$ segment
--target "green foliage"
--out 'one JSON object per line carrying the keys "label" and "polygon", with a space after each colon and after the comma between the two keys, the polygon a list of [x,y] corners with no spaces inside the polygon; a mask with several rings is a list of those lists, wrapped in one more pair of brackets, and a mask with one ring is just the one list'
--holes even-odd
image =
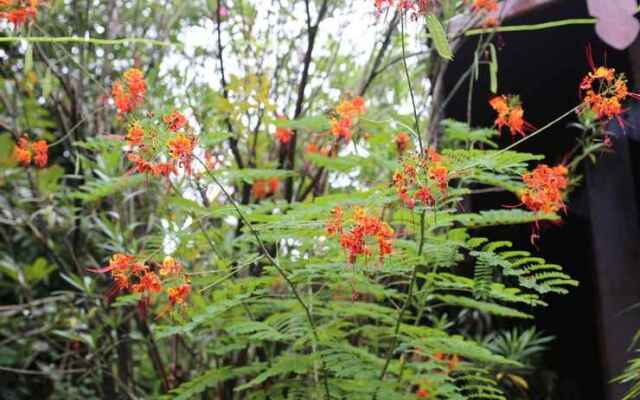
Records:
{"label": "green foliage", "polygon": [[631,386],[628,390],[622,400],[627,400],[636,399],[640,397],[640,357],[633,356],[629,361],[623,373],[615,378],[613,382],[625,384],[631,384]]}
{"label": "green foliage", "polygon": [[79,191],[74,192],[70,194],[71,198],[79,199],[85,202],[94,202],[109,196],[120,193],[127,189],[139,186],[145,182],[145,178],[144,175],[133,175],[117,177],[109,177],[103,175],[101,179],[92,180],[81,187]]}
{"label": "green foliage", "polygon": [[549,343],[554,340],[554,336],[545,336],[533,327],[522,330],[516,327],[509,331],[501,331],[491,334],[486,340],[489,347],[494,352],[503,356],[508,359],[516,361],[530,368],[536,364],[537,360],[542,353],[547,350]]}

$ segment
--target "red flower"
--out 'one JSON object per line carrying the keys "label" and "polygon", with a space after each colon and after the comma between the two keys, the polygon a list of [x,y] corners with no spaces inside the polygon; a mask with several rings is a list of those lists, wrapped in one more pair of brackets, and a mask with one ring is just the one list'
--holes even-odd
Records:
{"label": "red flower", "polygon": [[348,142],[352,135],[350,129],[353,124],[353,119],[366,112],[365,103],[364,99],[361,97],[357,97],[351,100],[346,100],[340,103],[336,108],[336,113],[339,118],[333,118],[330,122],[330,130],[337,140],[343,138]]}
{"label": "red flower", "polygon": [[317,153],[320,151],[318,145],[314,144],[315,143],[311,143],[306,146],[305,151],[308,154],[312,154]]}
{"label": "red flower", "polygon": [[331,211],[332,217],[326,225],[326,231],[329,236],[333,236],[337,234],[342,233],[343,229],[342,222],[343,213],[342,208],[336,207]]}
{"label": "red flower", "polygon": [[266,197],[268,193],[265,180],[259,179],[255,181],[254,182],[252,186],[252,193],[256,200],[260,200]]}
{"label": "red flower", "polygon": [[38,0],[31,0],[27,1],[23,0],[16,0],[14,5],[10,0],[4,0],[0,2],[0,20],[5,19],[17,28],[35,19],[37,15]]}
{"label": "red flower", "polygon": [[123,77],[127,85],[133,102],[137,104],[142,102],[144,96],[146,91],[146,85],[142,71],[136,68],[131,68],[124,73]]}
{"label": "red flower", "polygon": [[272,177],[268,179],[269,193],[271,194],[275,194],[279,188],[280,184],[280,183],[279,179],[275,177]]}
{"label": "red flower", "polygon": [[20,137],[14,149],[14,158],[23,166],[27,166],[31,163],[32,159],[32,153],[28,139],[25,137]]}
{"label": "red flower", "polygon": [[47,165],[48,159],[48,145],[46,141],[42,140],[38,140],[32,144],[32,148],[34,152],[34,162],[39,168],[43,168]]}
{"label": "red flower", "polygon": [[[620,122],[620,116],[623,112],[622,103],[628,96],[640,101],[640,95],[628,92],[627,79],[623,74],[616,74],[614,69],[610,68],[593,66],[592,71],[584,77],[580,85],[584,103],[599,119],[610,119],[616,117]],[[590,60],[591,64],[594,61]]]}
{"label": "red flower", "polygon": [[472,0],[471,11],[476,12],[494,12],[498,10],[497,0]]}
{"label": "red flower", "polygon": [[13,156],[19,164],[26,167],[31,164],[32,161],[38,168],[43,168],[47,165],[48,159],[48,145],[46,141],[42,140],[38,140],[32,143],[24,136],[19,138],[18,142],[14,148]]}
{"label": "red flower", "polygon": [[347,142],[352,136],[350,129],[352,125],[352,120],[348,118],[339,120],[333,119],[330,121],[331,127],[331,131],[337,139],[344,138]]}
{"label": "red flower", "polygon": [[499,23],[498,19],[492,16],[489,16],[485,18],[483,22],[483,27],[486,28],[493,28],[498,26],[500,24]]}
{"label": "red flower", "polygon": [[519,134],[524,137],[526,135],[526,131],[530,131],[534,129],[530,124],[523,119],[524,111],[518,97],[511,95],[494,96],[490,101],[490,105],[498,114],[494,124],[500,129],[504,127],[508,127],[512,136]]}
{"label": "red flower", "polygon": [[191,285],[187,283],[183,283],[183,284],[177,287],[168,289],[168,294],[169,302],[171,306],[180,305],[184,303],[189,295],[191,291]]}
{"label": "red flower", "polygon": [[129,277],[132,271],[134,257],[119,253],[114,255],[113,255],[109,262],[108,266],[101,268],[89,269],[89,271],[97,273],[105,273],[109,272],[114,281],[114,284],[108,293],[107,297],[111,299],[121,292],[130,288],[130,281]]}
{"label": "red flower", "polygon": [[444,193],[447,191],[449,177],[448,176],[448,169],[444,166],[440,164],[436,164],[431,168],[429,170],[429,177],[437,182],[438,187],[441,192]]}
{"label": "red flower", "polygon": [[412,11],[412,18],[416,19],[420,14],[424,15],[428,10],[429,4],[429,0],[374,0],[375,7],[378,12],[382,12],[386,8],[394,6],[401,10]]}
{"label": "red flower", "polygon": [[394,141],[396,145],[398,153],[401,155],[406,151],[410,144],[410,139],[409,135],[405,132],[400,132],[395,135]]}
{"label": "red flower", "polygon": [[137,146],[143,145],[143,141],[145,132],[141,125],[137,122],[134,122],[129,128],[126,138],[127,142],[131,145],[139,145]]}
{"label": "red flower", "polygon": [[142,72],[138,69],[132,68],[123,73],[123,80],[115,81],[112,87],[112,96],[116,105],[116,106],[121,114],[128,113],[132,111],[143,102],[146,91],[146,86]]}
{"label": "red flower", "polygon": [[349,101],[350,100],[345,100],[336,107],[336,113],[343,119],[353,119],[366,112],[365,103],[365,99],[361,97],[357,97]]}
{"label": "red flower", "polygon": [[167,256],[163,261],[159,272],[161,276],[174,275],[178,275],[182,268],[181,264],[177,262],[174,258]]}
{"label": "red flower", "polygon": [[164,163],[160,162],[152,164],[151,167],[151,174],[157,177],[160,176],[168,177],[171,174],[177,174],[175,163],[169,161]]}
{"label": "red flower", "polygon": [[562,197],[562,191],[567,188],[568,182],[566,177],[568,170],[562,164],[552,168],[544,164],[537,166],[532,172],[523,174],[523,181],[527,185],[527,189],[522,192],[520,198],[523,204],[533,211],[549,213],[558,211],[565,208]]}
{"label": "red flower", "polygon": [[177,173],[175,164],[172,160],[165,163],[160,162],[154,163],[146,160],[138,154],[134,153],[128,154],[128,158],[134,165],[134,170],[139,173],[147,173],[152,175],[156,177],[161,176],[168,177],[172,173]]}
{"label": "red flower", "polygon": [[161,282],[158,276],[153,272],[147,272],[140,278],[139,283],[132,285],[132,289],[133,293],[141,293],[150,292],[157,293],[162,291]]}
{"label": "red flower", "polygon": [[278,141],[280,144],[284,145],[288,144],[291,140],[293,136],[293,132],[291,129],[283,128],[276,128],[276,137]]}
{"label": "red flower", "polygon": [[[276,138],[280,144],[284,145],[288,144],[291,140],[294,134],[292,130],[287,128],[280,127],[276,127],[276,132],[275,134]],[[277,115],[277,119],[283,121],[287,121],[287,118],[281,115]]]}
{"label": "red flower", "polygon": [[342,248],[347,250],[349,263],[354,263],[359,255],[363,255],[367,258],[372,255],[371,246],[367,243],[367,239],[374,241],[377,245],[380,262],[383,262],[385,256],[391,253],[393,249],[391,240],[394,234],[394,232],[388,224],[375,217],[368,216],[363,209],[356,207],[353,214],[354,224],[349,231],[345,232],[342,225],[342,211],[339,207],[333,210],[333,217],[327,224],[326,229],[328,234],[332,236],[340,233],[339,241]]}
{"label": "red flower", "polygon": [[195,137],[193,136],[179,133],[173,138],[167,141],[167,145],[171,158],[181,163],[188,175],[191,175],[191,165],[193,157],[193,153],[195,146]]}
{"label": "red flower", "polygon": [[433,194],[430,189],[424,186],[417,190],[415,194],[415,198],[420,201],[423,205],[427,206],[431,206],[434,204],[435,200]]}
{"label": "red flower", "polygon": [[449,355],[441,352],[437,352],[432,355],[433,359],[440,362],[447,362],[447,368],[449,372],[455,371],[458,367],[460,363],[460,357],[456,354]]}
{"label": "red flower", "polygon": [[187,124],[187,119],[183,114],[179,112],[174,110],[170,114],[163,116],[163,122],[167,125],[168,129],[174,132],[178,131],[180,129]]}
{"label": "red flower", "polygon": [[114,99],[115,104],[120,113],[125,113],[130,111],[129,98],[128,94],[121,81],[116,81],[112,87],[112,96]]}
{"label": "red flower", "polygon": [[427,160],[432,163],[438,163],[442,161],[443,159],[441,155],[434,149],[434,148],[430,147],[426,149],[427,156]]}
{"label": "red flower", "polygon": [[425,152],[424,158],[415,157],[405,160],[401,171],[396,171],[393,176],[393,184],[400,199],[407,208],[413,209],[418,201],[424,206],[433,206],[436,201],[436,195],[445,196],[448,189],[448,184],[450,177],[445,158],[434,149],[428,148]]}
{"label": "red flower", "polygon": [[114,280],[114,284],[109,294],[110,298],[119,293],[127,290],[130,288],[130,284],[128,276],[124,274],[113,274],[112,276]]}
{"label": "red flower", "polygon": [[260,179],[254,181],[252,188],[252,192],[256,200],[260,200],[276,193],[279,188],[280,184],[279,178],[272,177],[266,180]]}
{"label": "red flower", "polygon": [[[108,298],[111,299],[116,295],[123,291],[129,291],[132,293],[139,293],[143,295],[138,304],[139,310],[143,316],[151,302],[150,294],[162,292],[163,281],[161,281],[160,276],[166,276],[172,279],[179,276],[182,270],[182,266],[177,261],[171,257],[166,257],[163,261],[160,267],[159,276],[154,272],[148,266],[141,262],[136,262],[134,256],[127,255],[118,253],[112,256],[107,267],[89,270],[93,272],[104,273],[109,272],[114,280],[114,284],[108,294]],[[188,277],[183,274],[184,283],[178,287],[167,289],[169,304],[159,311],[158,318],[178,304],[183,304],[191,291],[191,287],[188,281]]]}
{"label": "red flower", "polygon": [[134,260],[133,256],[118,253],[113,255],[109,262],[109,264],[107,267],[95,269],[90,269],[91,272],[102,273],[108,272],[117,273],[126,273],[130,271],[130,266]]}

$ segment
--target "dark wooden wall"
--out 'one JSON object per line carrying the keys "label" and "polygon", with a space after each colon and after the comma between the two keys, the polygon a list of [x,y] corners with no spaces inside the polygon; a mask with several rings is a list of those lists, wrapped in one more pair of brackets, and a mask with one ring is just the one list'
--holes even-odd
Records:
{"label": "dark wooden wall", "polygon": [[[586,179],[582,187],[572,194],[568,204],[569,210],[561,226],[546,228],[534,252],[539,252],[548,260],[562,265],[582,284],[567,296],[551,297],[549,309],[537,311],[536,325],[557,337],[545,361],[558,375],[553,399],[598,399],[619,400],[625,387],[609,384],[609,380],[621,372],[630,354],[627,349],[636,330],[640,328],[640,309],[625,311],[629,306],[640,302],[640,221],[638,214],[638,199],[640,176],[640,147],[635,140],[640,137],[640,106],[629,111],[624,134],[615,136],[612,153],[600,158],[596,164],[585,168]],[[518,33],[505,33],[498,36],[501,87],[499,93],[519,93],[524,103],[527,120],[539,127],[579,103],[578,84],[589,68],[585,54],[586,44],[593,45],[596,63],[606,63],[636,79],[640,88],[640,44],[636,43],[630,51],[617,51],[606,46],[597,37],[592,26],[573,26],[538,32]],[[555,164],[561,161],[575,141],[578,131],[567,127],[569,119],[523,145],[522,150],[546,154],[546,163]],[[528,24],[564,18],[588,17],[585,0],[563,0],[510,20],[506,24]],[[473,95],[472,125],[491,125],[494,115],[488,106],[488,73],[485,69],[476,85]],[[448,71],[447,87],[451,88],[471,60],[476,41],[465,44]],[[497,230],[493,233],[529,248],[529,227],[522,226]],[[449,117],[466,120],[467,91],[463,89],[453,100],[446,111]],[[473,200],[477,208],[514,203],[514,197],[497,194]],[[504,145],[511,143],[510,138],[504,138]]]}

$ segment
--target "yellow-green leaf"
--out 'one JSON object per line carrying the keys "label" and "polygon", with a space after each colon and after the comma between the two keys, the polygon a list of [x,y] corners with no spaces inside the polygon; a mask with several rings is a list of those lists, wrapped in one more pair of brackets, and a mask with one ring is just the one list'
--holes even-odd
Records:
{"label": "yellow-green leaf", "polygon": [[496,49],[494,45],[490,43],[490,47],[491,61],[489,66],[490,72],[490,89],[492,93],[497,93],[498,87],[498,63]]}
{"label": "yellow-green leaf", "polygon": [[452,59],[453,55],[448,42],[445,30],[440,22],[437,17],[432,14],[426,17],[426,24],[434,44],[434,45],[440,56],[446,59]]}
{"label": "yellow-green leaf", "polygon": [[31,71],[33,67],[33,48],[30,44],[27,48],[25,55],[25,61],[24,72],[27,73]]}

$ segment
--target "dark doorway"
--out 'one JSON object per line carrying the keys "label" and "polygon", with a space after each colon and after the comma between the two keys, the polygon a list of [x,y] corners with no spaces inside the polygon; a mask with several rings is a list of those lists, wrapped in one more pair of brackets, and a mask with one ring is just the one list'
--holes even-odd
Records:
{"label": "dark doorway", "polygon": [[[552,296],[548,298],[551,308],[536,310],[536,326],[557,337],[545,359],[546,365],[558,374],[554,399],[598,399],[613,398],[605,361],[608,357],[602,326],[611,322],[602,315],[602,285],[595,259],[593,237],[599,233],[593,230],[588,188],[586,181],[569,197],[568,211],[561,225],[545,227],[535,247],[530,244],[531,227],[523,226],[494,230],[494,234],[541,255],[550,262],[562,265],[568,273],[581,282],[568,296]],[[628,52],[611,49],[599,40],[592,25],[579,25],[533,32],[517,32],[498,34],[494,41],[498,49],[500,94],[519,94],[525,109],[525,118],[535,126],[542,126],[578,104],[578,84],[589,68],[585,52],[587,45],[592,46],[596,64],[607,64],[633,78]],[[518,150],[547,155],[544,162],[553,165],[562,162],[574,143],[578,131],[567,126],[575,117],[571,116],[544,133],[523,144]],[[509,20],[504,25],[531,24],[569,18],[589,18],[584,0],[564,0]],[[482,67],[472,95],[472,126],[492,126],[495,115],[488,105],[490,97],[488,68]],[[466,42],[448,69],[445,93],[449,93],[467,66],[472,64],[478,38]],[[448,117],[463,121],[467,119],[468,84],[465,83],[449,104],[446,113]],[[499,193],[473,199],[475,208],[481,209],[501,204],[517,204],[518,200],[511,194]],[[627,146],[636,174],[640,169],[640,145],[632,142]],[[510,144],[513,140],[506,133],[502,138],[502,147]],[[621,360],[628,355],[624,350],[631,338],[621,347],[624,354],[618,354]],[[640,270],[627,279],[639,281]],[[640,193],[632,178],[634,192]],[[618,266],[610,265],[613,274]]]}

